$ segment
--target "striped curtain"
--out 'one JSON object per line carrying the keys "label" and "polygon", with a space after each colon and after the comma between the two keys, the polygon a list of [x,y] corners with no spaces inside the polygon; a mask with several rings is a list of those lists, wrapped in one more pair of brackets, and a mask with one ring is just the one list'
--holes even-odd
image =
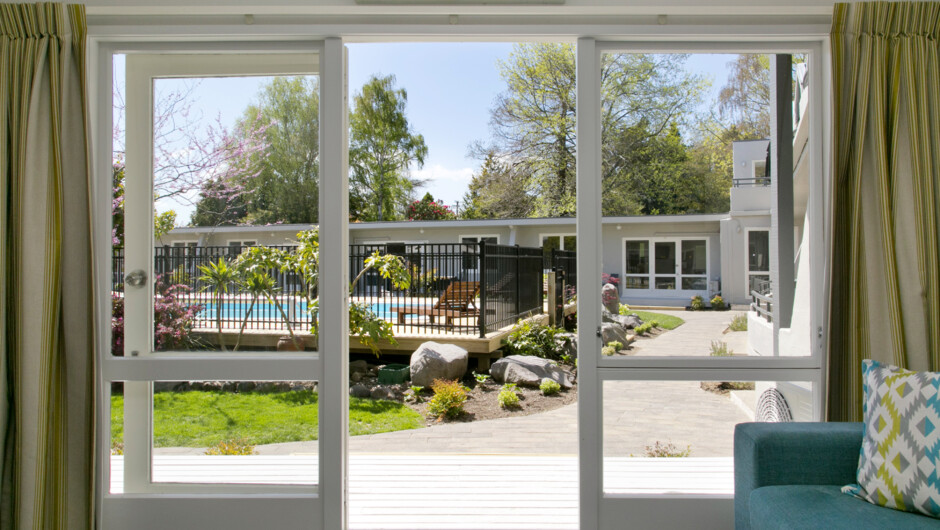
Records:
{"label": "striped curtain", "polygon": [[85,83],[85,19],[83,7],[49,3],[30,4],[0,4],[0,270],[0,455],[0,529],[80,529],[92,527],[94,492],[94,321],[91,261],[91,229]]}
{"label": "striped curtain", "polygon": [[834,421],[861,421],[861,359],[868,358],[916,370],[940,370],[940,247],[938,225],[940,218],[940,38],[940,2],[867,2],[835,5],[831,36],[833,67],[834,125],[834,187],[833,192],[834,240],[832,261],[831,328],[829,369],[828,418]]}

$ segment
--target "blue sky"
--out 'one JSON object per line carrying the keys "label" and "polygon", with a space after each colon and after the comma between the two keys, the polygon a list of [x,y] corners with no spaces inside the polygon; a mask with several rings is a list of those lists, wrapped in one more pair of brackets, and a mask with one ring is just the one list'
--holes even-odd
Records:
{"label": "blue sky", "polygon": [[[438,199],[451,205],[462,198],[473,173],[481,162],[467,156],[468,146],[475,141],[488,139],[490,113],[494,100],[503,88],[503,81],[499,76],[497,63],[508,56],[512,48],[512,43],[371,43],[348,45],[350,101],[371,75],[395,75],[397,85],[408,93],[407,116],[414,130],[424,136],[429,151],[424,167],[413,172],[415,177],[429,181],[419,194],[429,191]],[[194,107],[212,122],[217,115],[226,127],[233,125],[248,104],[255,101],[260,88],[269,78],[219,78],[202,80],[193,92]],[[728,78],[727,64],[733,55],[694,55],[686,64],[686,69],[712,80],[711,100]],[[169,202],[157,205],[158,210],[175,209],[178,214],[178,224],[187,224],[192,210],[190,205]],[[123,60],[116,60],[115,77],[123,77]],[[178,81],[161,81],[167,86]]]}

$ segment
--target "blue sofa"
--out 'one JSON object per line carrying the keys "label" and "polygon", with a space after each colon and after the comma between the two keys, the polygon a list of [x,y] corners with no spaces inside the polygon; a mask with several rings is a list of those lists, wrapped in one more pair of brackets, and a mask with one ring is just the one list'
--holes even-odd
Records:
{"label": "blue sofa", "polygon": [[856,473],[863,432],[862,423],[744,423],[736,426],[734,438],[735,498],[735,526],[736,530],[757,529],[852,528],[905,529],[940,528],[940,520],[917,514],[879,507],[841,492],[841,487],[856,482]]}

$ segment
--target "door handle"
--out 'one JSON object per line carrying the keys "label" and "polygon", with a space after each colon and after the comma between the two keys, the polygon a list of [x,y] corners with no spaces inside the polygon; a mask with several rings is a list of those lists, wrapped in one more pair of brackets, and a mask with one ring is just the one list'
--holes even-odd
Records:
{"label": "door handle", "polygon": [[143,287],[146,282],[147,276],[145,272],[141,269],[137,269],[127,274],[124,279],[126,285],[137,288]]}

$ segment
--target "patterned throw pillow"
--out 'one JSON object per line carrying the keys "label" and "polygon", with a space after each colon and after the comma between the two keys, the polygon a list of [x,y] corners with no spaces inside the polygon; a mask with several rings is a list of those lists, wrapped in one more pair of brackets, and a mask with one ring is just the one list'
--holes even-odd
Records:
{"label": "patterned throw pillow", "polygon": [[938,474],[938,456],[940,452],[940,372],[915,372],[865,359],[862,364],[864,397],[863,408],[865,431],[861,448],[857,476],[858,484],[843,486],[842,491],[877,505],[940,517],[940,478]]}

